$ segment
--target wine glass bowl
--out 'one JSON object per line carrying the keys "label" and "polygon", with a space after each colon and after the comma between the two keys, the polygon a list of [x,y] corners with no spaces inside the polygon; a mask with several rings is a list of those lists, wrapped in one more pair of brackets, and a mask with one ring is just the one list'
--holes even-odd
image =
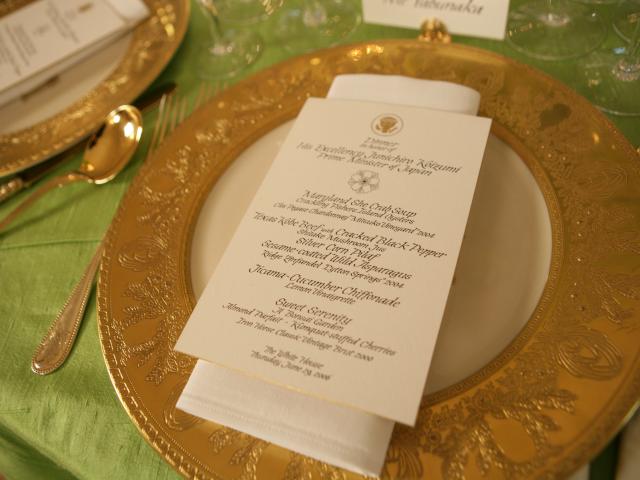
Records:
{"label": "wine glass bowl", "polygon": [[614,16],[612,24],[613,29],[618,36],[628,42],[632,42],[632,37],[638,24],[640,23],[640,1],[636,0],[627,0],[620,3]]}
{"label": "wine glass bowl", "polygon": [[343,0],[287,0],[286,5],[275,20],[274,35],[288,52],[300,53],[330,46],[337,44],[351,33],[361,22],[360,8],[356,3]]}
{"label": "wine glass bowl", "polygon": [[227,23],[235,25],[252,25],[265,20],[283,5],[284,0],[216,0],[215,3],[219,16]]}
{"label": "wine glass bowl", "polygon": [[278,6],[282,4],[282,0],[196,0],[207,21],[209,29],[209,39],[201,47],[197,61],[197,74],[204,79],[215,79],[233,77],[257,60],[264,48],[262,40],[258,33],[248,26],[262,20],[272,13]]}

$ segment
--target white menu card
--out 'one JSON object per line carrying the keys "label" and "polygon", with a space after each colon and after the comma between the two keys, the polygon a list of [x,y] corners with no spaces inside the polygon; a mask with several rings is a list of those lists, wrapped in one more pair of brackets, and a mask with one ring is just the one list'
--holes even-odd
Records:
{"label": "white menu card", "polygon": [[176,345],[175,349],[292,389],[410,425],[414,423],[435,341],[447,298],[489,130],[489,119],[389,104],[309,98],[244,217]]}

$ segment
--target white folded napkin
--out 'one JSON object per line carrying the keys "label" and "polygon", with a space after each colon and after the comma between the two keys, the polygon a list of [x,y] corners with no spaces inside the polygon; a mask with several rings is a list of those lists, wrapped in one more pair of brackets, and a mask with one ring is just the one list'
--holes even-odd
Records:
{"label": "white folded napkin", "polygon": [[[177,404],[178,409],[252,435],[288,449],[339,467],[369,476],[380,475],[395,422],[377,416],[324,401],[264,382],[258,379],[200,360],[197,364]],[[477,114],[480,96],[475,90],[456,84],[385,75],[357,74],[336,76],[327,97],[337,99],[353,99],[423,107],[473,115]]]}
{"label": "white folded napkin", "polygon": [[[70,30],[75,39],[73,49],[57,60],[53,61],[60,52],[51,45],[43,51],[34,51],[28,61],[27,73],[15,74],[14,67],[20,69],[9,56],[5,59],[0,58],[0,107],[36,89],[67,69],[110,44],[132,29],[149,15],[149,9],[143,0],[50,0],[49,9],[57,8],[64,20],[56,20]],[[3,26],[5,31],[29,31],[23,35],[38,35],[37,29],[51,29],[41,21],[42,7],[36,1],[3,18]],[[94,23],[105,18],[105,14],[110,20],[108,30],[96,30]],[[9,45],[9,36],[0,31],[0,47]],[[84,14],[89,8],[102,13]],[[82,39],[92,39],[85,45],[81,44]],[[36,68],[43,60],[47,63]],[[87,24],[86,16],[91,23]],[[36,60],[35,66],[31,60]]]}

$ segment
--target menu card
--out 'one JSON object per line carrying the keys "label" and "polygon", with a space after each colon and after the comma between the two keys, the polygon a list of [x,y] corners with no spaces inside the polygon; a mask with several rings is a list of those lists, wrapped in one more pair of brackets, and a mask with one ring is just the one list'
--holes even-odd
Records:
{"label": "menu card", "polygon": [[490,125],[489,119],[380,103],[309,98],[244,217],[176,345],[177,350],[313,396],[355,408],[410,425],[414,423],[464,231]]}
{"label": "menu card", "polygon": [[0,19],[0,106],[30,91],[117,38],[150,14],[147,6],[140,0],[37,0]]}

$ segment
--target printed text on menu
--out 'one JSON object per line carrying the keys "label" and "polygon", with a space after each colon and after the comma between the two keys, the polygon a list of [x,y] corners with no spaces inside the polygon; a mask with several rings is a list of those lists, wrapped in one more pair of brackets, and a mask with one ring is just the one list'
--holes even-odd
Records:
{"label": "printed text on menu", "polygon": [[309,98],[234,235],[176,345],[176,350],[315,396],[410,425],[414,423],[454,271],[491,122],[483,118],[380,103]]}

